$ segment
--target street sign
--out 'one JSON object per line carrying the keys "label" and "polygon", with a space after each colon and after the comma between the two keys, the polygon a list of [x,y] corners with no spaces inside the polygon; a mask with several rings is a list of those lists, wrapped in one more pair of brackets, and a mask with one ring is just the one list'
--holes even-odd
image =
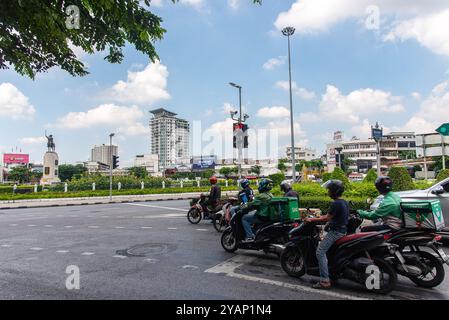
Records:
{"label": "street sign", "polygon": [[372,138],[376,141],[380,141],[382,139],[383,135],[383,129],[381,128],[372,127]]}
{"label": "street sign", "polygon": [[449,123],[444,123],[446,124],[443,124],[438,128],[435,130],[442,135],[447,136],[449,136]]}

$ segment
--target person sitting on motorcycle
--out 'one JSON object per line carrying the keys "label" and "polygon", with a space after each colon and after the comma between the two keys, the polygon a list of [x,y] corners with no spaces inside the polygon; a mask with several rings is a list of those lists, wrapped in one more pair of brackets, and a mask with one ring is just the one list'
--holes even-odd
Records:
{"label": "person sitting on motorcycle", "polygon": [[383,200],[377,209],[373,211],[358,210],[357,212],[361,218],[371,220],[382,219],[382,224],[378,225],[374,225],[363,227],[361,232],[389,230],[397,230],[401,229],[403,225],[401,207],[400,209],[401,198],[392,191],[393,183],[390,177],[387,176],[383,177],[378,177],[375,182],[375,185],[380,194],[384,196]]}
{"label": "person sitting on motorcycle", "polygon": [[[238,198],[240,201],[241,205],[243,205],[253,200],[254,198],[254,193],[250,185],[250,183],[248,179],[242,179],[240,183],[242,190],[240,190],[238,194]],[[232,217],[240,207],[240,204],[239,206],[235,206],[231,208],[230,212]]]}
{"label": "person sitting on motorcycle", "polygon": [[299,194],[295,191],[292,188],[291,183],[286,180],[285,180],[281,182],[280,187],[281,191],[284,192],[284,197],[288,197],[297,198],[299,204]]}
{"label": "person sitting on motorcycle", "polygon": [[220,205],[221,195],[221,188],[218,184],[218,180],[217,177],[213,176],[210,179],[211,187],[208,198],[205,204],[207,207],[209,211],[213,211]]}
{"label": "person sitting on motorcycle", "polygon": [[327,252],[337,240],[346,235],[347,231],[348,218],[349,214],[349,206],[347,202],[340,198],[345,191],[343,182],[339,180],[330,180],[323,184],[323,187],[328,190],[328,195],[334,200],[330,207],[329,212],[325,215],[318,218],[306,218],[305,223],[313,222],[318,223],[327,221],[329,230],[323,240],[320,242],[316,251],[316,255],[319,265],[320,281],[313,285],[313,288],[320,289],[329,289],[331,285],[328,268]]}
{"label": "person sitting on motorcycle", "polygon": [[[246,237],[245,242],[249,242],[253,241],[255,236],[252,229],[252,225],[256,223],[264,223],[269,221],[270,212],[269,205],[271,200],[273,196],[270,192],[273,186],[273,181],[269,179],[262,179],[260,183],[258,188],[259,194],[255,196],[253,201],[247,203],[241,207],[242,214],[244,214],[242,218],[242,224],[245,231]],[[255,210],[257,210],[256,212],[248,213]]]}

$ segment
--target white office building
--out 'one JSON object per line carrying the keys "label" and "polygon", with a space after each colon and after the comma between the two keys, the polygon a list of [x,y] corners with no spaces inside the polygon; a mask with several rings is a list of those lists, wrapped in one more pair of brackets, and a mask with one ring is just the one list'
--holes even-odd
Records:
{"label": "white office building", "polygon": [[156,154],[148,154],[146,155],[136,155],[134,162],[134,166],[137,167],[141,167],[145,168],[149,175],[157,175],[159,172],[159,156]]}
{"label": "white office building", "polygon": [[162,108],[150,111],[153,115],[153,117],[150,121],[151,137],[151,154],[157,154],[159,158],[159,169],[162,170],[188,162],[184,164],[189,164],[190,160],[189,142],[190,136],[190,126],[188,121],[176,117],[177,114]]}
{"label": "white office building", "polygon": [[112,164],[112,156],[117,156],[118,154],[118,146],[112,145],[113,146],[102,144],[104,145],[98,146],[94,146],[91,151],[91,157],[90,161],[92,162],[96,162],[109,166],[113,165]]}
{"label": "white office building", "polygon": [[[317,154],[316,150],[304,147],[295,146],[295,161],[299,162],[300,161],[311,161],[317,159]],[[292,148],[291,146],[286,148],[286,153],[287,159],[291,161],[292,159]]]}

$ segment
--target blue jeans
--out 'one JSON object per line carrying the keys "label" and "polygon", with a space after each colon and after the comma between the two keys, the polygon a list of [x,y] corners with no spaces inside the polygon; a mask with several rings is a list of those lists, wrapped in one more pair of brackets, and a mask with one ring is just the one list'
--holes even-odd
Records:
{"label": "blue jeans", "polygon": [[317,248],[316,255],[319,264],[320,278],[320,282],[330,282],[329,276],[328,265],[328,261],[326,253],[336,241],[346,234],[331,230],[327,234],[323,240],[319,244]]}
{"label": "blue jeans", "polygon": [[254,234],[252,229],[252,225],[256,223],[260,223],[264,222],[262,221],[257,217],[256,212],[252,212],[247,214],[242,217],[242,224],[246,234],[247,239],[248,238],[254,238],[255,235]]}
{"label": "blue jeans", "polygon": [[235,206],[231,207],[230,211],[231,217],[233,217],[238,209],[241,207],[239,206]]}

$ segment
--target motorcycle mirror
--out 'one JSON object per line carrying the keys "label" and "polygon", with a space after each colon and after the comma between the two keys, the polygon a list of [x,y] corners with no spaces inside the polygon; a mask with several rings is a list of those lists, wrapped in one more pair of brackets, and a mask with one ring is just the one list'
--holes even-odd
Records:
{"label": "motorcycle mirror", "polygon": [[372,198],[367,198],[366,203],[368,204],[372,204],[373,202]]}

